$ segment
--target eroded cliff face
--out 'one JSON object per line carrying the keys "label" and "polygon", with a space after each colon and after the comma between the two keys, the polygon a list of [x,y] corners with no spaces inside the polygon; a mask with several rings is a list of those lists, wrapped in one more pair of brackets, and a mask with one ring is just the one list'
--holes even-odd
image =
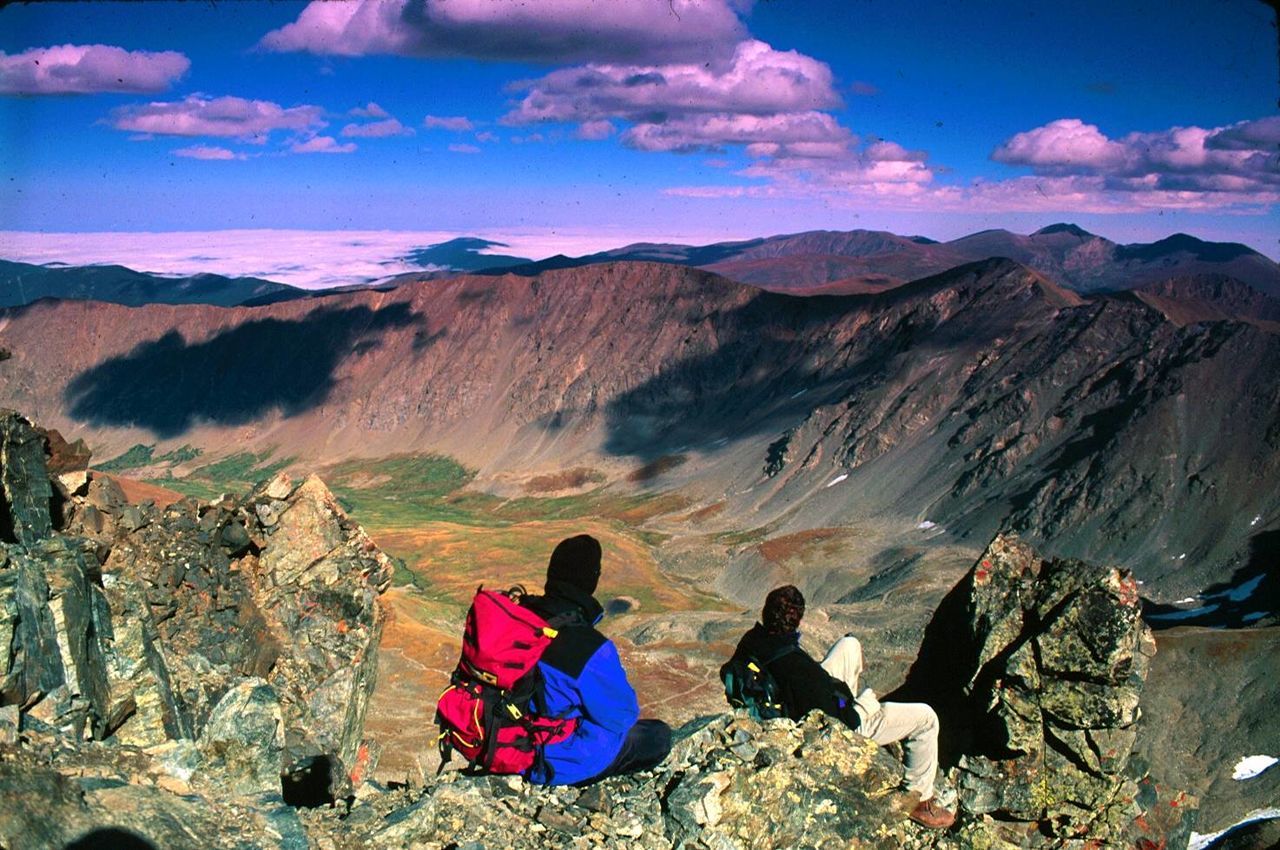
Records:
{"label": "eroded cliff face", "polygon": [[[914,800],[900,792],[901,764],[896,755],[822,715],[761,723],[729,714],[705,716],[682,727],[673,754],[656,770],[583,789],[534,787],[515,777],[467,777],[455,772],[391,791],[366,778],[377,743],[364,741],[364,720],[383,617],[377,601],[392,564],[343,513],[319,479],[274,478],[243,498],[178,502],[164,510],[127,504],[108,479],[96,478],[70,490],[56,522],[44,438],[20,416],[0,414],[0,458],[22,458],[4,470],[6,536],[0,554],[0,845],[53,849],[126,835],[156,847],[392,848],[795,848],[1148,847],[1140,842],[1184,842],[1195,800],[1160,791],[1129,758],[1152,638],[1139,618],[1133,580],[1119,571],[1041,559],[1019,541],[998,537],[934,619],[932,641],[945,626],[947,677],[927,675],[945,729],[954,731],[941,784],[944,799],[958,801],[961,819],[951,832],[929,831],[905,819]],[[919,675],[940,656],[927,640]]]}

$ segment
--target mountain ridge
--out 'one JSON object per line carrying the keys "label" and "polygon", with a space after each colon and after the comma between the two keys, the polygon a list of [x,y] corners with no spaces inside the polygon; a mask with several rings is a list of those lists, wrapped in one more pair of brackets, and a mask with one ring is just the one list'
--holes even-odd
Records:
{"label": "mountain ridge", "polygon": [[[750,520],[784,534],[861,517],[918,517],[962,535],[984,536],[1006,522],[1063,555],[1121,560],[1182,595],[1245,568],[1251,529],[1238,518],[1275,514],[1280,468],[1272,441],[1280,429],[1279,336],[1233,320],[1180,326],[1138,298],[1079,295],[1010,260],[987,260],[882,293],[802,298],[764,291],[670,263],[616,263],[547,273],[537,278],[468,276],[253,308],[151,306],[131,309],[74,302],[46,303],[3,312],[0,343],[12,351],[0,400],[108,449],[161,440],[206,443],[212,448],[287,446],[298,457],[370,457],[408,451],[448,452],[493,482],[581,466],[601,469],[614,487],[687,490],[699,503],[725,502],[721,528]],[[49,333],[68,341],[55,355],[35,354]],[[661,461],[656,478],[626,483],[637,467]],[[731,564],[721,586],[734,598],[740,575]],[[838,583],[827,590],[835,599],[855,588]],[[1176,561],[1178,552],[1194,550],[1194,565]],[[1166,460],[1168,440],[1178,446],[1176,463]],[[849,480],[835,490],[826,485],[840,474]]]}

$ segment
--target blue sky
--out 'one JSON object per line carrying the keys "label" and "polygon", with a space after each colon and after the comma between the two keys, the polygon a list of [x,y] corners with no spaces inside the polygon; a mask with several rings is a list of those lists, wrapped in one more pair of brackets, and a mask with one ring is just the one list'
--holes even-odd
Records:
{"label": "blue sky", "polygon": [[1258,0],[1167,3],[929,3],[702,0],[545,0],[537,4],[489,0],[378,0],[360,3],[45,3],[5,6],[0,18],[0,231],[402,230],[463,233],[562,232],[612,245],[662,235],[694,242],[815,229],[885,229],[946,239],[991,226],[1027,232],[1054,221],[1070,220],[1117,241],[1147,241],[1177,231],[1250,244],[1274,257],[1280,254],[1280,134],[1274,13]]}

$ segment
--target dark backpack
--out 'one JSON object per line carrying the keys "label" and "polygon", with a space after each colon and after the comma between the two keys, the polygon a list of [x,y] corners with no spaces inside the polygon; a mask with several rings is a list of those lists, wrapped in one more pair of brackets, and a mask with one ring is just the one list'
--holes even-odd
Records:
{"label": "dark backpack", "polygon": [[771,655],[762,658],[750,655],[735,655],[720,668],[720,676],[724,685],[726,699],[732,708],[746,710],[754,719],[765,720],[787,716],[787,710],[780,698],[776,679],[769,670],[769,665],[786,655],[799,649],[793,644],[789,644]]}
{"label": "dark backpack", "polygon": [[544,685],[538,663],[547,646],[571,617],[557,617],[548,622],[519,603],[525,591],[519,586],[505,592],[478,589],[466,618],[460,659],[449,684],[437,702],[436,722],[440,730],[441,771],[456,750],[467,760],[470,773],[523,774],[537,764],[546,767],[543,755],[545,745],[563,740],[573,734],[578,720],[546,717]]}

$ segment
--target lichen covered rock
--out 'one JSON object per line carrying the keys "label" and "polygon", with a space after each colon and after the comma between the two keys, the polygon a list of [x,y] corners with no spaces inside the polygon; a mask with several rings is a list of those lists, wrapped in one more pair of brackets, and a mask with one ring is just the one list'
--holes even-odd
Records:
{"label": "lichen covered rock", "polygon": [[1015,536],[997,536],[938,611],[905,691],[938,707],[951,753],[959,756],[955,779],[963,812],[1034,824],[1037,832],[1063,840],[1084,836],[1097,841],[1133,842],[1151,822],[1150,813],[1176,808],[1176,823],[1162,823],[1156,839],[1185,840],[1195,802],[1188,798],[1144,804],[1139,783],[1143,773],[1128,764],[1140,717],[1140,696],[1156,646],[1150,629],[1143,623],[1137,584],[1128,572],[1072,560],[1043,559]]}

